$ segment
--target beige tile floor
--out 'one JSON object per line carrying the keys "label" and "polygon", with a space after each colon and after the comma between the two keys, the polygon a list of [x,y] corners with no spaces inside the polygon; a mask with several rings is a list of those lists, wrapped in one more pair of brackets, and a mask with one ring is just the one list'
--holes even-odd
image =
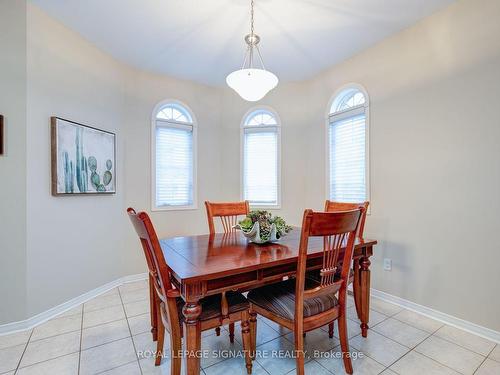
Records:
{"label": "beige tile floor", "polygon": [[[156,349],[150,334],[148,291],[147,282],[143,281],[122,285],[31,330],[0,337],[0,375],[74,375],[101,374],[130,375],[169,374],[170,363],[168,357],[163,360],[162,366],[155,367],[152,358],[139,354]],[[367,374],[402,375],[461,374],[500,375],[500,345],[426,317],[374,298],[371,302],[371,329],[367,338],[362,338],[352,300],[349,300],[348,323],[351,352],[358,357],[353,360],[354,374],[361,375]],[[285,354],[278,358],[273,356],[279,350],[293,350],[293,336],[290,332],[263,318],[259,318],[257,343],[260,354],[253,366],[253,375],[294,374],[296,361]],[[306,364],[306,374],[323,375],[344,374],[342,361],[333,355],[339,351],[338,330],[334,330],[336,338],[329,339],[325,328],[306,334],[306,349],[311,355]],[[201,361],[203,375],[210,375],[246,373],[243,359],[208,356]],[[241,350],[241,334],[238,326],[235,345],[229,343],[226,330],[218,338],[212,330],[203,333],[202,348],[215,351]],[[170,346],[167,339],[165,346]]]}

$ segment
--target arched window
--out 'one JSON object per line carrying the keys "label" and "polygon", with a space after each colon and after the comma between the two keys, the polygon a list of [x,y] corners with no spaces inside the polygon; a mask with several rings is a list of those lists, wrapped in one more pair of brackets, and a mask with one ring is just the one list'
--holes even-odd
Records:
{"label": "arched window", "polygon": [[276,113],[270,109],[266,108],[258,108],[249,111],[243,119],[242,128],[242,198],[249,201],[251,205],[255,206],[275,208],[279,208],[280,203],[280,125],[278,117]]}
{"label": "arched window", "polygon": [[153,186],[153,210],[185,209],[196,208],[196,125],[191,111],[183,104],[173,101],[168,101],[159,104],[155,109],[153,116],[152,146]]}
{"label": "arched window", "polygon": [[368,107],[369,101],[366,91],[358,85],[350,85],[339,90],[331,102],[328,118],[328,153],[329,157],[328,174],[328,194],[330,200],[342,202],[361,202],[369,200],[368,123]]}

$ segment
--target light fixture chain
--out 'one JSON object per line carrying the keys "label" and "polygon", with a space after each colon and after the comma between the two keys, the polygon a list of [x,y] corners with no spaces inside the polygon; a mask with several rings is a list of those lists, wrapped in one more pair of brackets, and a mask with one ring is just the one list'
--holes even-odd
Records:
{"label": "light fixture chain", "polygon": [[251,0],[251,35],[253,38],[254,32],[254,0]]}

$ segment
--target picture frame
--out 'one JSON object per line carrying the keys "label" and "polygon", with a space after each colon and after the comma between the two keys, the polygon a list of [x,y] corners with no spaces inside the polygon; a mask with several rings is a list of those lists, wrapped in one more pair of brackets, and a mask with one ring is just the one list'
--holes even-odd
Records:
{"label": "picture frame", "polygon": [[116,194],[116,137],[114,133],[58,117],[51,117],[51,190],[53,196],[98,195]]}

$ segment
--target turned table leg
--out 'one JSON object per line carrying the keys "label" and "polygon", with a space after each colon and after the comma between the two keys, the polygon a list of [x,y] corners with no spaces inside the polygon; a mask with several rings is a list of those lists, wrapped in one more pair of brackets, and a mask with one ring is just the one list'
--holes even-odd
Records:
{"label": "turned table leg", "polygon": [[198,319],[202,311],[201,306],[197,300],[196,302],[187,302],[182,311],[185,318],[184,327],[184,332],[186,343],[186,355],[185,353],[186,363],[186,375],[200,375],[201,343],[201,325],[199,319]]}
{"label": "turned table leg", "polygon": [[258,314],[253,311],[248,312],[250,316],[249,320],[250,326],[250,331],[251,343],[250,350],[251,358],[255,360],[256,354],[256,346],[257,326],[257,315]]}
{"label": "turned table leg", "polygon": [[149,282],[150,304],[150,309],[151,327],[151,331],[153,339],[153,341],[157,341],[157,310],[158,312],[157,303],[157,298],[155,289],[154,285],[154,281],[150,273],[149,275]]}
{"label": "turned table leg", "polygon": [[369,268],[371,264],[370,260],[367,256],[363,256],[360,260],[360,297],[361,317],[360,315],[361,324],[360,325],[363,337],[367,337],[368,329],[369,315],[370,293],[370,272]]}
{"label": "turned table leg", "polygon": [[352,283],[353,290],[353,294],[356,312],[357,312],[358,319],[362,320],[361,319],[361,296],[360,273],[360,260],[358,259],[354,259],[353,264],[353,285]]}

